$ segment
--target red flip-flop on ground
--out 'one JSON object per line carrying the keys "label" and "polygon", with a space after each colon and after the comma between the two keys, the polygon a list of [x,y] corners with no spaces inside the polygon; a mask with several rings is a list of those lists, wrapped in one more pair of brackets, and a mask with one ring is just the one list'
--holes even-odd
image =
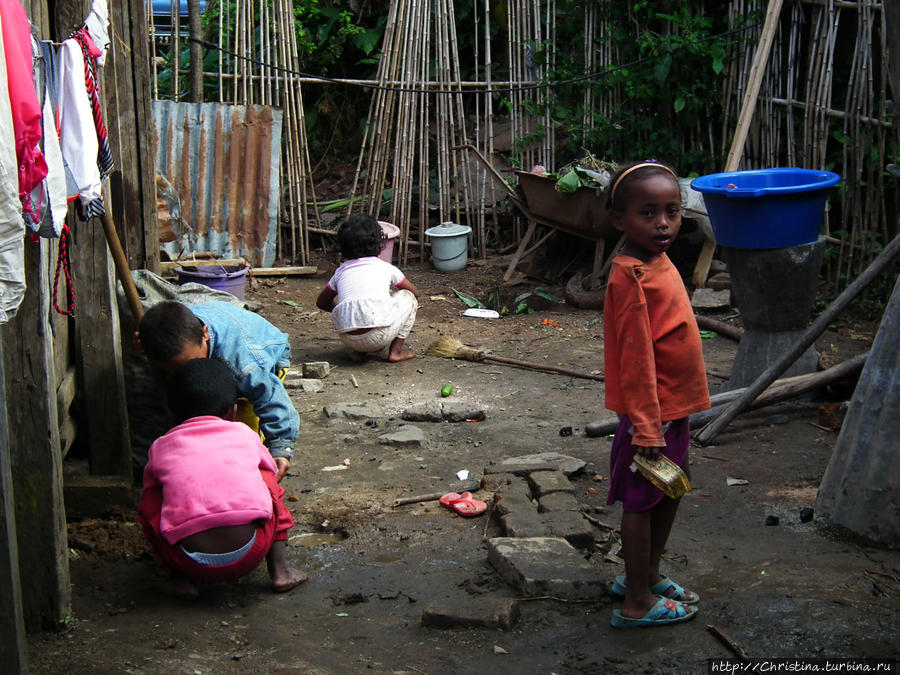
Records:
{"label": "red flip-flop on ground", "polygon": [[460,515],[467,517],[481,515],[486,511],[487,506],[485,502],[473,498],[470,492],[459,493],[451,492],[440,497],[439,501],[441,505],[454,511]]}

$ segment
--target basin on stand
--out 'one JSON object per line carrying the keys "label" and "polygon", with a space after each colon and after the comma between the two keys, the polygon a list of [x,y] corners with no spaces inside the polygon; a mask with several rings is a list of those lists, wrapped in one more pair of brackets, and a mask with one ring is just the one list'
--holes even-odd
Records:
{"label": "basin on stand", "polygon": [[[734,297],[741,314],[745,331],[738,348],[729,382],[730,389],[748,386],[794,344],[807,325],[815,298],[819,275],[824,258],[825,240],[819,235],[828,189],[839,181],[839,176],[831,172],[792,168],[778,168],[765,170],[718,173],[694,179],[690,187],[702,193],[716,238],[729,269]],[[811,345],[783,375],[790,376],[814,372],[817,367],[817,354]]]}

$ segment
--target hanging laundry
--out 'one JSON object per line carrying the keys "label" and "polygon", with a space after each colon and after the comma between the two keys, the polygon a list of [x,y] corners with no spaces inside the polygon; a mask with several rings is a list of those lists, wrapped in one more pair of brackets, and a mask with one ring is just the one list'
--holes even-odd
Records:
{"label": "hanging laundry", "polygon": [[100,171],[98,165],[99,144],[90,101],[86,88],[85,73],[85,63],[81,45],[76,39],[66,39],[58,49],[58,76],[59,92],[58,115],[59,134],[63,158],[68,166],[78,188],[79,198],[85,218],[106,213],[102,200]]}
{"label": "hanging laundry", "polygon": [[31,193],[46,175],[47,167],[43,154],[38,146],[41,139],[41,109],[33,83],[32,58],[32,41],[29,21],[20,0],[0,0],[0,13],[3,17],[3,36],[6,65],[7,87],[13,123],[14,143],[18,164],[18,193],[25,209],[31,209]]}
{"label": "hanging laundry", "polygon": [[100,54],[96,59],[96,64],[98,68],[103,66],[105,62],[105,56],[109,46],[108,17],[108,8],[106,0],[94,0],[92,4],[92,8],[85,22],[85,27],[89,32],[94,42],[98,47]]}
{"label": "hanging laundry", "polygon": [[78,42],[82,49],[84,64],[85,87],[90,101],[98,142],[98,153],[97,160],[101,178],[105,178],[110,172],[113,166],[113,162],[108,140],[108,135],[103,119],[100,95],[100,90],[96,72],[96,59],[101,53],[86,29],[81,29],[72,33],[70,37]]}
{"label": "hanging laundry", "polygon": [[[33,44],[34,54],[34,78],[35,86],[42,104],[42,127],[43,131],[42,148],[48,168],[47,174],[43,180],[32,192],[32,208],[24,212],[26,226],[38,235],[48,237],[59,237],[65,222],[68,192],[67,187],[66,170],[61,151],[56,121],[55,104],[58,99],[55,51],[51,44],[34,40]],[[68,183],[72,186],[71,196],[77,196],[77,189],[74,185],[74,180],[70,175]]]}
{"label": "hanging laundry", "polygon": [[10,100],[8,92],[8,82],[3,25],[6,16],[5,7],[0,14],[0,326],[14,317],[24,297],[25,289],[23,222],[18,192],[18,168],[14,127]]}

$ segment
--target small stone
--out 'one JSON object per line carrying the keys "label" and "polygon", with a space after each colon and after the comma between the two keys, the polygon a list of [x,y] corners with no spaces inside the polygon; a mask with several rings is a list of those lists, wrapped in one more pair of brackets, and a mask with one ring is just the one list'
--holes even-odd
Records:
{"label": "small stone", "polygon": [[509,654],[507,650],[502,647],[498,645],[494,645],[493,649],[493,653],[498,655],[502,655]]}
{"label": "small stone", "polygon": [[715,291],[709,288],[695,289],[691,300],[691,304],[694,309],[708,309],[712,310],[729,308],[730,304],[730,291],[726,290]]}
{"label": "small stone", "polygon": [[780,521],[778,517],[770,515],[766,517],[765,522],[765,526],[777,526]]}
{"label": "small stone", "polygon": [[330,372],[331,368],[330,363],[325,361],[318,362],[307,362],[302,365],[302,373],[304,378],[319,379],[323,378]]}
{"label": "small stone", "polygon": [[814,515],[814,510],[809,507],[805,507],[800,510],[800,521],[804,523],[808,522],[812,520]]}
{"label": "small stone", "polygon": [[570,426],[564,426],[559,431],[559,435],[562,437],[568,437],[573,435],[573,428]]}

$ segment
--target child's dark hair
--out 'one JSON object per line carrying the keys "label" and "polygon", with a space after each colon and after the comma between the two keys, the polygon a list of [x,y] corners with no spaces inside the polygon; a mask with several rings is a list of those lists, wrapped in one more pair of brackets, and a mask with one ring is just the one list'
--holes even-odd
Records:
{"label": "child's dark hair", "polygon": [[608,211],[620,211],[624,210],[630,188],[634,182],[651,176],[660,174],[669,176],[677,182],[677,174],[673,168],[654,159],[649,159],[639,162],[633,162],[622,166],[610,180],[605,206]]}
{"label": "child's dark hair", "polygon": [[166,379],[168,406],[178,423],[194,417],[203,416],[226,417],[232,409],[238,396],[236,380],[230,368],[223,362],[214,358],[198,358],[187,361],[175,368]]}
{"label": "child's dark hair", "polygon": [[203,322],[193,314],[187,306],[177,301],[163,301],[153,306],[144,314],[138,329],[141,344],[146,355],[153,362],[166,363],[181,352],[187,344],[200,344],[203,339]]}
{"label": "child's dark hair", "polygon": [[382,229],[378,222],[374,217],[364,214],[356,214],[349,216],[340,227],[337,235],[343,258],[349,260],[370,256],[376,256],[381,252],[384,242],[384,237]]}

